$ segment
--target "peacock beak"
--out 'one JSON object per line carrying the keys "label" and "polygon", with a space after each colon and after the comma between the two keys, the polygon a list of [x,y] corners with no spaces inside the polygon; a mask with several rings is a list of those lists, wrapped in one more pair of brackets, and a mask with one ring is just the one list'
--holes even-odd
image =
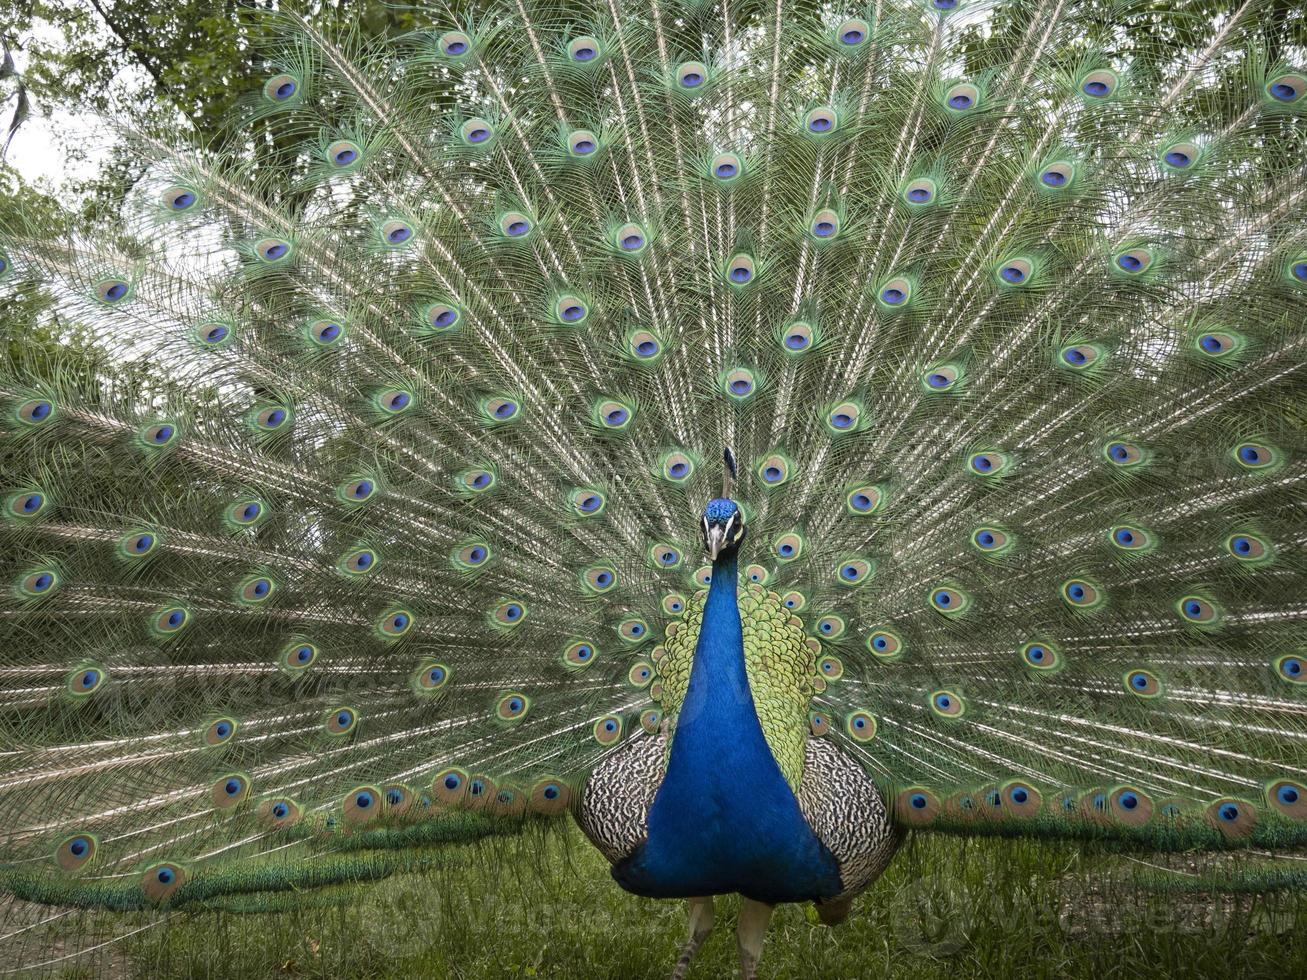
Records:
{"label": "peacock beak", "polygon": [[708,525],[705,535],[705,543],[711,559],[715,562],[719,552],[726,545],[726,527],[721,525]]}

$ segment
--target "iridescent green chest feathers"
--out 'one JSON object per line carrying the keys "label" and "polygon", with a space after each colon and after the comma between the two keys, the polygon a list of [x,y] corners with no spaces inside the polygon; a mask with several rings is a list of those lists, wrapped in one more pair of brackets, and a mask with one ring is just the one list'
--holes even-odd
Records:
{"label": "iridescent green chest feathers", "polygon": [[[826,686],[818,671],[820,642],[804,633],[802,621],[785,608],[779,595],[752,584],[737,597],[743,632],[746,670],[754,705],[768,745],[790,787],[797,792],[802,778],[805,742],[810,733],[809,712],[811,698]],[[661,702],[673,739],[677,715],[686,693],[707,595],[706,589],[693,595],[682,620],[668,625],[665,642],[654,650],[657,678],[653,689]]]}

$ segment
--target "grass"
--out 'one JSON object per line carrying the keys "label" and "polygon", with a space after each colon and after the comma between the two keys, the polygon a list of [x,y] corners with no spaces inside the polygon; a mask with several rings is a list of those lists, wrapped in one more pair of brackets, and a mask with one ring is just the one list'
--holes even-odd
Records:
{"label": "grass", "polygon": [[[820,927],[808,907],[778,908],[764,952],[761,977],[844,978],[1216,977],[1227,978],[1307,976],[1307,895],[1289,893],[1240,896],[1154,892],[1131,883],[1130,875],[1148,869],[1122,858],[1060,843],[922,837],[911,841],[881,880],[858,901],[848,922],[835,929]],[[83,959],[60,962],[61,977],[318,977],[329,978],[448,977],[663,978],[669,972],[685,927],[684,903],[645,900],[628,895],[611,882],[603,859],[573,829],[460,848],[460,869],[442,876],[399,876],[365,890],[353,904],[274,914],[177,915]],[[715,931],[691,970],[692,978],[729,977],[735,969],[735,899],[721,899]],[[51,930],[41,951],[47,957],[63,948]],[[68,919],[50,926],[68,936]]]}

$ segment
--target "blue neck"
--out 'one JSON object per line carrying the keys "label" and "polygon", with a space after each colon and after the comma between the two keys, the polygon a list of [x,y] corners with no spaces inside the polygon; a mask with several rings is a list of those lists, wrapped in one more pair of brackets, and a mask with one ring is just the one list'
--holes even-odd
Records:
{"label": "blue neck", "polygon": [[648,838],[643,846],[613,870],[615,879],[630,891],[653,897],[687,897],[736,892],[761,901],[800,901],[835,895],[842,889],[835,860],[810,829],[789,786],[767,744],[753,702],[745,666],[743,635],[737,601],[737,558],[733,553],[715,561],[686,696],[677,717],[666,772],[648,814]]}
{"label": "blue neck", "polygon": [[693,662],[689,686],[677,719],[668,776],[672,775],[678,756],[700,758],[702,753],[711,754],[725,732],[740,733],[751,730],[762,740],[762,732],[754,707],[745,667],[742,627],[737,604],[737,555],[732,553],[714,561],[711,582]]}

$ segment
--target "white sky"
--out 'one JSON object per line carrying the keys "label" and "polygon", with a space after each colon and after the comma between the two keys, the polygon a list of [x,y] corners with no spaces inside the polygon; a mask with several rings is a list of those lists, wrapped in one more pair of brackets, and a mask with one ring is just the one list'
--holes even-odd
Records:
{"label": "white sky", "polygon": [[[108,153],[108,144],[101,136],[103,125],[95,114],[53,110],[29,94],[31,114],[10,143],[4,162],[19,172],[30,183],[50,192],[60,190],[68,181],[89,178],[99,171]],[[25,50],[11,50],[19,73],[27,69],[30,56],[28,48],[33,40],[49,47],[61,43],[61,33],[47,22],[37,20],[32,31],[20,37]],[[0,130],[5,134],[16,102],[12,97],[0,107]],[[135,79],[124,73],[113,81],[125,87],[137,83]],[[101,28],[106,46],[111,43],[106,29]],[[13,94],[12,86],[6,86],[5,94]]]}

